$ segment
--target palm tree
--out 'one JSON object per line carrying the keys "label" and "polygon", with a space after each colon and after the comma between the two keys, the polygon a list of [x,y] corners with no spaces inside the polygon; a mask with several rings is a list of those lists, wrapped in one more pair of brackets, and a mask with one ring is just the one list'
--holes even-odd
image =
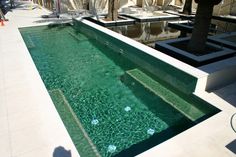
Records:
{"label": "palm tree", "polygon": [[108,14],[107,19],[109,20],[116,21],[118,18],[118,0],[109,0],[108,9]]}
{"label": "palm tree", "polygon": [[89,4],[90,0],[82,0],[82,9],[89,10]]}
{"label": "palm tree", "polygon": [[203,53],[205,52],[206,44],[207,37],[211,20],[214,5],[218,4],[223,0],[195,0],[196,3],[198,3],[197,13],[196,13],[193,31],[192,36],[188,44],[188,51],[198,52],[199,53]]}
{"label": "palm tree", "polygon": [[183,8],[183,13],[186,14],[190,15],[192,12],[192,0],[186,0]]}

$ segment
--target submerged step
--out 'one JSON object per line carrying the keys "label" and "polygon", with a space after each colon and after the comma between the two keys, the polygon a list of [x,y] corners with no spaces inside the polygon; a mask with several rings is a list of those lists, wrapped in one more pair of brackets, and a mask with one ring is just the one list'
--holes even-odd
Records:
{"label": "submerged step", "polygon": [[130,85],[136,85],[134,84],[138,83],[144,87],[146,89],[152,92],[159,97],[169,104],[188,118],[193,121],[195,121],[206,115],[206,109],[205,111],[198,108],[192,104],[191,104],[179,96],[177,95],[172,91],[162,85],[158,82],[153,79],[138,69],[134,69],[132,70],[126,71],[126,73],[122,79],[127,83],[128,82],[132,84]]}
{"label": "submerged step", "polygon": [[54,90],[50,90],[49,93],[58,112],[61,118],[75,145],[81,156],[94,157],[100,157],[100,155],[97,150],[97,149],[85,131],[80,121],[75,114],[70,106],[63,93],[60,89],[52,89]]}

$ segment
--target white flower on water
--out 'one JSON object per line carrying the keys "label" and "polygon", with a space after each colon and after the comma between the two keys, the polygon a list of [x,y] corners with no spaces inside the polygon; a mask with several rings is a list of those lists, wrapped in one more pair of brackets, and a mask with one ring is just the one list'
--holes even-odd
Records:
{"label": "white flower on water", "polygon": [[150,128],[147,130],[147,134],[152,135],[155,133],[155,130]]}
{"label": "white flower on water", "polygon": [[116,150],[116,146],[114,145],[109,145],[107,151],[110,153],[114,153]]}
{"label": "white flower on water", "polygon": [[100,122],[96,119],[93,119],[91,122],[92,125],[96,125]]}
{"label": "white flower on water", "polygon": [[131,107],[127,106],[123,109],[127,112],[129,112],[131,109]]}

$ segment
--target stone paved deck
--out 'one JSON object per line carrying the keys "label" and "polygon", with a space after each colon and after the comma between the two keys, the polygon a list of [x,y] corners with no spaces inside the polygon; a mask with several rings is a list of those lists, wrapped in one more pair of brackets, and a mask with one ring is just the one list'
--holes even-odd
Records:
{"label": "stone paved deck", "polygon": [[27,2],[26,2],[6,14],[6,16],[9,20],[8,22],[4,22],[5,26],[0,26],[0,127],[0,157],[54,157],[53,152],[59,152],[63,149],[56,149],[60,146],[64,147],[64,149],[71,152],[71,157],[79,157],[79,155],[52,102],[36,68],[21,36],[18,30],[18,27],[22,27],[29,26],[47,24],[45,23],[36,23],[33,21],[41,20],[40,16],[43,14],[49,14],[48,10],[36,8],[32,10],[30,9],[31,5]]}

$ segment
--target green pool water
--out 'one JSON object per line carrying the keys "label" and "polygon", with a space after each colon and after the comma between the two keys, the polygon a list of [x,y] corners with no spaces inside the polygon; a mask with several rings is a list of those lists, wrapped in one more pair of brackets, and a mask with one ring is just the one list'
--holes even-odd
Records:
{"label": "green pool water", "polygon": [[[20,31],[43,81],[77,149],[82,157],[99,156],[105,157],[112,156],[134,156],[170,138],[194,125],[199,118],[216,113],[215,109],[208,109],[191,106],[191,104],[164,86],[154,80],[139,67],[119,54],[113,51],[105,45],[99,44],[96,40],[90,39],[81,33],[76,31],[72,26],[60,26],[54,27],[43,26],[39,27],[21,28]],[[181,109],[180,104],[184,104]]]}

